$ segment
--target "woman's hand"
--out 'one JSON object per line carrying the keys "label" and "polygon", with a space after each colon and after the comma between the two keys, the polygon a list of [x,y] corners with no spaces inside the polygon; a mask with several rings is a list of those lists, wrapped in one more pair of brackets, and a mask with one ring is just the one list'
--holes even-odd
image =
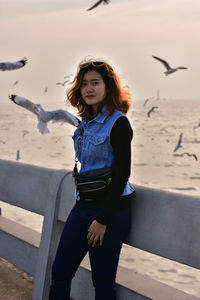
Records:
{"label": "woman's hand", "polygon": [[94,247],[99,239],[100,239],[100,245],[101,247],[103,243],[103,239],[105,232],[107,226],[99,223],[95,220],[91,223],[91,224],[88,230],[87,240],[88,239],[89,239],[88,244],[90,245],[91,243],[93,248]]}

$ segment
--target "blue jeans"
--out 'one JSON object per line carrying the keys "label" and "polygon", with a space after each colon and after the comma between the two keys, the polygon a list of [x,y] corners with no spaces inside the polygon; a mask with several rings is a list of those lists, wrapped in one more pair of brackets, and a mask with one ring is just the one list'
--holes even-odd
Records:
{"label": "blue jeans", "polygon": [[122,244],[128,233],[130,228],[131,218],[131,210],[128,208],[114,211],[105,232],[102,247],[98,244],[94,247],[90,246],[87,239],[88,229],[90,225],[96,217],[99,212],[99,209],[86,208],[77,203],[73,208],[70,213],[64,227],[59,244],[54,262],[52,268],[52,279],[50,291],[49,300],[70,300],[70,293],[71,281],[88,250],[92,272],[92,279],[95,290],[95,300],[116,300],[115,287],[115,281],[118,263]]}

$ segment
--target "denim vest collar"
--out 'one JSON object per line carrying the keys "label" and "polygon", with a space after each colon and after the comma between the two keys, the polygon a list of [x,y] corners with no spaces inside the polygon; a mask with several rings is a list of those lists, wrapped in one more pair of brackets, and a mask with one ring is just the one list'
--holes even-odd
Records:
{"label": "denim vest collar", "polygon": [[100,123],[104,123],[104,122],[108,115],[108,110],[106,105],[104,105],[101,111],[94,119],[96,122]]}
{"label": "denim vest collar", "polygon": [[82,120],[86,122],[85,123],[91,122],[95,121],[94,122],[100,123],[104,123],[108,115],[108,113],[109,113],[106,105],[104,105],[101,111],[101,113],[100,111],[94,119],[85,118]]}

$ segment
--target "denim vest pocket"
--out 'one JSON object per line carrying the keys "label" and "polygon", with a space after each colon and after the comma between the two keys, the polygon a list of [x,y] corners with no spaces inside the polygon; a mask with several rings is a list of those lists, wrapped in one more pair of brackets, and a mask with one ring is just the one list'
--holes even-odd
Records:
{"label": "denim vest pocket", "polygon": [[94,161],[98,161],[99,160],[101,161],[107,159],[108,155],[108,142],[109,140],[107,136],[91,136],[89,139],[89,145],[88,149],[89,151],[89,155],[91,155],[92,156]]}
{"label": "denim vest pocket", "polygon": [[94,145],[98,145],[96,146],[103,144],[105,142],[106,138],[106,136],[92,136],[94,137],[90,137],[89,142],[93,144]]}

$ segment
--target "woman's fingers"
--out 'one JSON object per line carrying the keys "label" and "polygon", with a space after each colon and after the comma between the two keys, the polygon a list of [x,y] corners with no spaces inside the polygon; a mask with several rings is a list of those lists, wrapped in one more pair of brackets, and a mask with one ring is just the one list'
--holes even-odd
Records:
{"label": "woman's fingers", "polygon": [[104,233],[100,235],[100,246],[102,246],[103,242]]}
{"label": "woman's fingers", "polygon": [[91,232],[93,231],[89,231],[87,235],[87,239],[89,239],[93,233]]}
{"label": "woman's fingers", "polygon": [[106,226],[99,223],[95,220],[94,220],[90,226],[88,230],[87,239],[89,239],[88,242],[89,246],[91,243],[93,247],[95,246],[99,238],[100,240],[100,245],[101,247],[103,243],[103,239],[106,228]]}
{"label": "woman's fingers", "polygon": [[97,236],[95,236],[93,240],[92,247],[94,247],[95,246],[97,242],[99,237]]}
{"label": "woman's fingers", "polygon": [[89,244],[91,241],[91,239],[92,241],[95,235],[93,232],[89,232],[87,236],[88,242]]}
{"label": "woman's fingers", "polygon": [[103,240],[104,234],[98,235],[93,234],[95,233],[90,233],[92,234],[88,234],[87,238],[89,238],[88,244],[90,245],[91,243],[93,247],[95,246],[99,238],[100,242],[100,246],[102,246],[103,242]]}
{"label": "woman's fingers", "polygon": [[89,238],[88,244],[90,245],[91,243],[93,247],[95,246],[98,240],[99,236],[94,234],[95,233],[92,233]]}

